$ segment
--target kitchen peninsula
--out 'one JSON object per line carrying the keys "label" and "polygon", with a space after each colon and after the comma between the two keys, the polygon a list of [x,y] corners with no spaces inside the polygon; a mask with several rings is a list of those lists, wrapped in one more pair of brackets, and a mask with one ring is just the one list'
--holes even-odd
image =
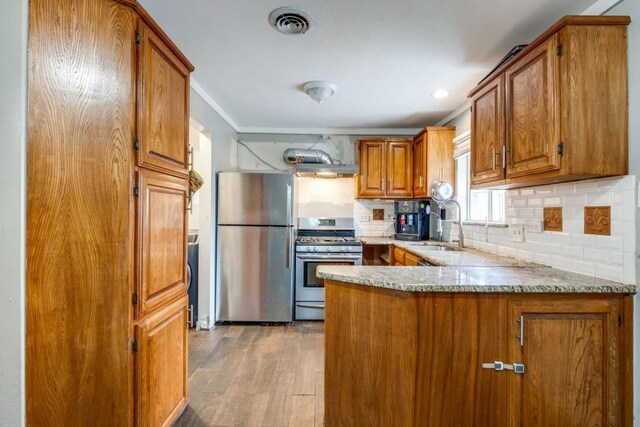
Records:
{"label": "kitchen peninsula", "polygon": [[366,267],[327,266],[318,268],[318,277],[325,280],[326,306],[325,421],[329,426],[382,425],[422,426],[473,425],[509,426],[515,425],[632,425],[632,294],[636,293],[637,287],[541,266],[479,251],[434,251],[424,248],[418,255],[441,266],[417,267]]}

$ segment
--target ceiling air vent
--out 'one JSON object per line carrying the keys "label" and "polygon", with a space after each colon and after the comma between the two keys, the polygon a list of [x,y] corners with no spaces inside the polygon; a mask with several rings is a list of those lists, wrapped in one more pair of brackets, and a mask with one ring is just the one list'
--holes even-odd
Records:
{"label": "ceiling air vent", "polygon": [[282,34],[292,35],[303,34],[310,30],[313,20],[311,16],[300,10],[290,7],[284,7],[273,10],[269,16],[269,21],[272,27]]}

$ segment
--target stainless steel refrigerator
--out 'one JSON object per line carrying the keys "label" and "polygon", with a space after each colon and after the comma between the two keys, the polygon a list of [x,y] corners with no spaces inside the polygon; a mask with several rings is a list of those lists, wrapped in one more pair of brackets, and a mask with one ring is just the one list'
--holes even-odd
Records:
{"label": "stainless steel refrigerator", "polygon": [[294,239],[294,175],[286,173],[248,173],[220,172],[218,176],[217,245],[219,280],[216,287],[216,321],[289,322],[293,321]]}

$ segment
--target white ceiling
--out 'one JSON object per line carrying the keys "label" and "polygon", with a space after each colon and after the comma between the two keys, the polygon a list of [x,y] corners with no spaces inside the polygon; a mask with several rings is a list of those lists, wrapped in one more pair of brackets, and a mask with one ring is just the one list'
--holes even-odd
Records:
{"label": "white ceiling", "polygon": [[[291,3],[278,0],[140,0],[144,6],[197,68],[192,76],[196,90],[207,93],[210,103],[217,104],[228,121],[241,132],[322,132],[369,129],[378,132],[396,133],[435,124],[464,103],[468,92],[514,45],[527,43],[564,15],[581,13],[594,4],[594,0],[302,0]],[[269,27],[268,16],[273,9],[284,6],[295,6],[309,13],[316,21],[310,32],[303,35],[291,36],[281,34]],[[318,105],[300,90],[302,84],[310,80],[327,80],[338,85],[338,94]],[[434,100],[429,93],[439,88],[451,90],[451,97]]]}

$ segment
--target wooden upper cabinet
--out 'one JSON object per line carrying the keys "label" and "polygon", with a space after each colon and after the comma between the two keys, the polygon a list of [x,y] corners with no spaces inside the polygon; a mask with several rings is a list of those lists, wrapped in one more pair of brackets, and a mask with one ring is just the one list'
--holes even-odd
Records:
{"label": "wooden upper cabinet", "polygon": [[186,293],[187,217],[186,213],[188,188],[186,180],[168,175],[142,170],[139,173],[139,199],[138,230],[139,258],[138,317],[143,316],[173,298]]}
{"label": "wooden upper cabinet", "polygon": [[455,187],[455,162],[453,156],[453,140],[455,136],[455,127],[448,126],[440,127],[426,127],[414,137],[413,144],[413,194],[414,198],[430,197],[430,188],[433,183],[438,180],[445,180]]}
{"label": "wooden upper cabinet", "polygon": [[622,301],[618,299],[593,298],[587,299],[573,298],[563,300],[525,299],[521,301],[511,301],[509,305],[509,362],[522,362],[525,366],[525,373],[521,375],[510,374],[510,426],[547,425],[630,425],[630,421],[623,421],[624,383],[623,367],[624,355],[622,329]]}
{"label": "wooden upper cabinet", "polygon": [[170,426],[173,420],[180,414],[187,402],[187,299],[183,297],[160,310],[139,323],[135,329],[135,334],[138,345],[136,363],[136,383],[138,399],[136,422],[136,427],[147,427]]}
{"label": "wooden upper cabinet", "polygon": [[188,171],[188,132],[189,110],[189,77],[192,67],[184,63],[160,37],[140,19],[138,25],[139,46],[138,51],[138,104],[137,109],[138,131],[138,165],[166,172],[186,175]]}
{"label": "wooden upper cabinet", "polygon": [[559,106],[560,98],[559,83],[558,35],[556,34],[521,58],[515,65],[507,70],[505,74],[506,83],[507,143],[507,177],[515,177],[560,168],[560,158],[558,154],[560,121]]}
{"label": "wooden upper cabinet", "polygon": [[504,178],[505,171],[504,166],[504,153],[505,145],[504,138],[505,134],[504,119],[504,78],[500,76],[485,87],[473,98],[471,110],[471,138],[472,142],[470,153],[471,175],[471,183],[476,184]]}
{"label": "wooden upper cabinet", "polygon": [[631,19],[626,16],[566,16],[533,41],[514,59],[501,66],[468,94],[472,99],[471,178],[472,186],[511,188],[628,174],[627,27]]}
{"label": "wooden upper cabinet", "polygon": [[412,170],[413,166],[412,145],[412,140],[403,140],[401,141],[395,140],[389,142],[387,148],[387,188],[386,193],[387,197],[410,198],[413,196],[412,187]]}
{"label": "wooden upper cabinet", "polygon": [[413,141],[409,139],[370,138],[358,140],[358,156],[360,168],[360,172],[357,178],[356,198],[379,198],[396,199],[413,197],[413,170],[414,166],[413,147]]}
{"label": "wooden upper cabinet", "polygon": [[386,196],[385,178],[386,180],[386,162],[387,158],[386,151],[386,141],[360,141],[360,173],[358,177],[358,196],[364,198],[380,198]]}

